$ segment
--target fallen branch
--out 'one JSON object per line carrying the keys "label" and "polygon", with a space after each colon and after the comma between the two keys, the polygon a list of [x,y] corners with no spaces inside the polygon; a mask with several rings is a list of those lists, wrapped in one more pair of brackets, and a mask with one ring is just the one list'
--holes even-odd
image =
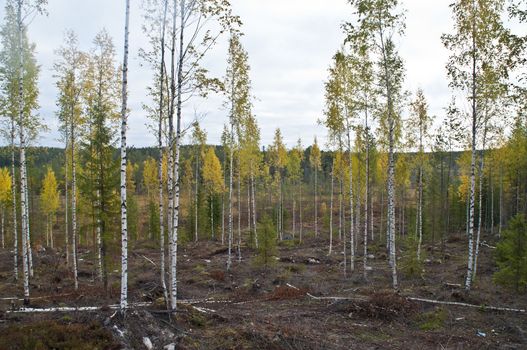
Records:
{"label": "fallen branch", "polygon": [[485,242],[481,242],[480,245],[483,246],[484,246],[491,249],[496,249],[496,247],[494,246],[492,246],[488,244]]}
{"label": "fallen branch", "polygon": [[147,257],[143,255],[140,256],[142,257],[146,260],[152,264],[157,267],[157,266],[154,261],[153,261]]}
{"label": "fallen branch", "polygon": [[[41,308],[37,308],[23,307],[19,309],[15,310],[7,310],[6,313],[14,313],[12,314],[21,313],[42,313],[65,312],[70,312],[85,311],[89,312],[96,311],[100,311],[105,309],[118,310],[121,306],[118,304],[112,304],[114,305],[96,306],[74,307],[61,307]],[[150,306],[152,303],[141,302],[143,303],[137,303],[129,304],[129,308],[138,307],[143,307]]]}
{"label": "fallen branch", "polygon": [[215,313],[216,311],[211,309],[199,307],[193,306],[192,307],[199,312],[207,314],[210,313]]}
{"label": "fallen branch", "polygon": [[471,304],[467,303],[447,301],[443,301],[428,299],[413,297],[406,297],[408,300],[421,302],[434,304],[447,305],[460,306],[474,308],[483,309],[481,310],[502,311],[525,313],[527,312],[525,309],[518,309],[514,308],[502,307],[491,306]]}

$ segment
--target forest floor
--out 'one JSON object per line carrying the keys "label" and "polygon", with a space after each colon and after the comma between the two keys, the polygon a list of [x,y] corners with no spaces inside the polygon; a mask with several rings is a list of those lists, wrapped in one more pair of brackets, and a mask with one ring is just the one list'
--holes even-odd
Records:
{"label": "forest floor", "polygon": [[361,253],[357,256],[355,273],[344,278],[342,246],[337,244],[332,255],[328,256],[328,237],[308,237],[300,246],[294,241],[285,241],[278,245],[278,256],[268,268],[254,265],[255,250],[243,247],[241,263],[235,258],[230,273],[225,273],[226,249],[220,243],[205,241],[185,244],[179,248],[178,269],[178,313],[172,317],[164,311],[163,292],[159,282],[159,256],[157,248],[146,242],[135,244],[129,256],[129,290],[131,303],[145,302],[152,303],[129,310],[124,317],[111,307],[119,298],[119,277],[116,265],[112,268],[108,297],[104,292],[100,282],[93,279],[93,254],[86,249],[80,249],[80,287],[76,292],[63,255],[59,252],[49,249],[34,253],[35,277],[31,282],[31,306],[35,308],[101,306],[97,311],[50,312],[44,313],[11,313],[22,306],[22,285],[12,282],[12,258],[8,250],[0,251],[0,349],[147,349],[142,339],[147,336],[156,350],[175,343],[177,349],[520,349],[527,349],[527,314],[450,305],[441,305],[407,300],[412,297],[469,303],[477,305],[527,308],[527,296],[503,289],[493,284],[492,275],[495,270],[491,248],[482,245],[477,280],[469,295],[458,284],[462,284],[466,268],[466,240],[462,235],[451,237],[446,243],[444,255],[440,253],[440,244],[423,246],[426,256],[423,275],[412,279],[400,272],[400,290],[396,294],[391,291],[391,276],[383,245],[375,241],[369,249],[368,265],[372,267],[367,279],[363,277]]}

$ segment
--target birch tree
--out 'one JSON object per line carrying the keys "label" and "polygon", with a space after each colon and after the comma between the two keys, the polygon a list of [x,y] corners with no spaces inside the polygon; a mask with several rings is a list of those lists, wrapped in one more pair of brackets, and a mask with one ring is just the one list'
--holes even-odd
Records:
{"label": "birch tree", "polygon": [[321,169],[321,153],[320,149],[318,145],[317,139],[315,136],[314,142],[311,148],[309,161],[314,174],[314,228],[315,236],[318,236],[318,185],[317,181],[318,173]]}
{"label": "birch tree", "polygon": [[[174,7],[172,25],[172,29],[170,85],[168,146],[171,154],[169,158],[174,167],[169,167],[169,203],[172,196],[173,204],[173,211],[169,219],[172,223],[169,238],[171,243],[170,302],[172,311],[176,311],[177,289],[176,269],[177,263],[177,239],[179,223],[179,210],[180,190],[179,171],[180,143],[182,135],[182,119],[184,95],[190,98],[194,94],[199,93],[204,97],[210,90],[217,90],[221,85],[218,80],[208,78],[206,72],[200,65],[203,58],[210,49],[216,42],[219,36],[239,24],[239,19],[232,15],[229,1],[218,2],[210,0],[203,1],[191,0],[179,0],[179,7],[176,0],[174,0]],[[217,31],[212,30],[206,25],[210,21],[214,21],[217,25]],[[173,120],[174,114],[176,118],[176,126],[174,135]],[[178,54],[176,60],[176,34],[177,36]],[[179,28],[177,31],[177,21],[179,15]],[[173,192],[171,197],[170,193],[173,185]]]}
{"label": "birch tree", "polygon": [[404,77],[404,69],[402,60],[398,54],[395,42],[396,37],[401,36],[404,31],[404,17],[401,11],[397,0],[351,0],[351,4],[357,12],[355,20],[347,25],[348,35],[352,37],[357,36],[366,42],[374,55],[377,63],[377,83],[380,88],[379,102],[383,112],[380,116],[384,117],[387,131],[388,147],[388,227],[387,235],[389,240],[389,260],[392,271],[392,284],[394,289],[398,288],[396,251],[395,244],[395,160],[396,132],[399,117],[398,105],[401,101],[401,88]]}
{"label": "birch tree", "polygon": [[287,152],[281,131],[278,127],[275,131],[272,145],[270,145],[268,151],[269,161],[271,168],[273,183],[276,188],[278,194],[276,204],[276,214],[277,236],[281,241],[283,238],[283,182],[284,172],[287,162]]}
{"label": "birch tree", "polygon": [[[20,160],[20,202],[22,246],[24,281],[24,304],[29,304],[29,276],[33,274],[32,257],[30,239],[27,167],[26,160],[26,146],[34,138],[41,127],[40,120],[34,112],[38,107],[37,99],[38,95],[37,81],[39,70],[34,57],[35,45],[30,44],[27,36],[28,18],[35,15],[45,13],[46,0],[8,0],[5,7],[5,20],[2,29],[2,49],[0,56],[2,83],[2,95],[4,112],[11,118],[12,173],[13,183],[15,179],[15,172],[14,157],[16,132],[18,132],[18,145]],[[14,200],[13,219],[16,223],[16,212],[17,208],[15,186],[12,186]],[[15,247],[15,277],[17,277],[17,253],[18,247]],[[15,228],[15,237],[18,237]],[[14,243],[17,245],[17,238]]]}
{"label": "birch tree", "polygon": [[[455,27],[454,34],[443,34],[442,39],[444,46],[452,52],[447,65],[447,69],[451,87],[466,94],[471,107],[469,113],[471,124],[471,155],[469,205],[467,226],[468,238],[468,255],[467,272],[465,280],[465,288],[468,292],[472,285],[474,266],[474,232],[476,165],[478,126],[482,105],[481,96],[483,84],[482,73],[488,59],[505,51],[500,39],[503,35],[503,26],[501,20],[501,15],[504,4],[503,0],[482,1],[470,0],[457,0],[451,6]],[[499,71],[496,76],[501,77],[505,76],[506,71]]]}
{"label": "birch tree", "polygon": [[167,22],[168,13],[171,8],[169,5],[169,0],[145,0],[143,3],[143,24],[142,28],[149,40],[151,49],[140,48],[140,55],[151,67],[154,71],[153,85],[148,88],[148,92],[153,101],[153,108],[146,104],[142,107],[148,112],[148,116],[153,120],[152,130],[156,134],[158,154],[157,171],[159,225],[160,263],[160,281],[163,288],[166,303],[169,303],[166,281],[165,240],[165,197],[164,186],[166,182],[164,180],[163,159],[166,159],[166,146],[163,142],[167,136],[165,126],[168,115],[168,86],[169,82],[166,69],[166,52],[167,48],[166,37],[168,21]]}
{"label": "birch tree", "polygon": [[[350,57],[339,50],[335,55],[333,59],[333,63],[329,70],[329,78],[326,84],[326,105],[325,118],[323,122],[328,129],[332,140],[340,145],[344,139],[347,147],[348,157],[348,192],[350,212],[350,218],[349,222],[350,228],[349,234],[350,248],[350,271],[354,272],[355,252],[354,207],[353,185],[352,136],[353,125],[357,115],[356,102],[353,98],[356,94],[354,82],[356,81],[352,75],[354,71],[350,65]],[[344,238],[344,253],[346,250],[346,243]],[[344,266],[344,271],[346,271],[346,261]]]}
{"label": "birch tree", "polygon": [[199,218],[199,206],[200,208],[199,193],[200,189],[199,186],[201,182],[201,176],[202,172],[201,165],[201,160],[204,158],[206,150],[207,134],[201,127],[197,119],[193,124],[191,141],[193,146],[193,156],[192,156],[194,163],[194,177],[193,181],[194,185],[194,196],[193,200],[194,206],[194,239],[196,243],[198,240]]}
{"label": "birch tree", "polygon": [[54,248],[53,225],[56,213],[59,207],[59,195],[57,182],[54,171],[49,166],[47,172],[44,178],[41,193],[41,209],[46,217],[46,245]]}
{"label": "birch tree", "polygon": [[432,121],[427,112],[428,106],[424,93],[421,89],[418,89],[414,100],[411,105],[412,111],[410,122],[408,124],[410,138],[418,138],[411,143],[417,143],[418,150],[417,153],[417,159],[418,183],[417,198],[416,231],[416,237],[418,241],[417,252],[417,259],[421,261],[421,249],[423,237],[423,175],[426,159],[424,148],[429,136],[429,131],[431,127]]}
{"label": "birch tree", "polygon": [[233,233],[233,217],[232,213],[233,197],[234,156],[235,146],[238,152],[240,138],[235,139],[236,135],[240,136],[242,121],[250,115],[251,102],[250,101],[250,81],[248,77],[249,70],[247,53],[243,47],[241,42],[239,33],[232,31],[229,43],[227,65],[227,69],[225,77],[225,89],[227,96],[227,108],[229,108],[229,184],[229,197],[228,204],[229,208],[228,241],[228,251],[227,270],[229,270],[231,265],[231,256]]}
{"label": "birch tree", "polygon": [[126,171],[127,163],[126,134],[128,113],[127,109],[128,85],[128,62],[129,40],[129,28],[130,6],[130,0],[126,0],[125,21],[124,50],[124,54],[122,70],[122,90],[121,121],[121,145],[120,149],[121,159],[121,167],[120,171],[121,175],[120,191],[121,203],[121,282],[120,309],[123,314],[128,305],[127,297],[128,293],[128,233],[127,210],[127,204]]}
{"label": "birch tree", "polygon": [[[68,218],[68,195],[67,190],[69,186],[69,179],[68,175],[71,169],[71,199],[73,247],[76,247],[77,227],[77,173],[76,169],[77,163],[76,146],[79,129],[83,121],[82,114],[81,95],[83,84],[81,77],[86,59],[86,55],[78,49],[78,43],[77,36],[71,31],[67,31],[65,37],[65,42],[63,47],[56,51],[59,58],[54,64],[55,76],[57,80],[56,85],[59,90],[59,94],[57,105],[59,109],[57,113],[60,124],[60,128],[65,140],[65,150],[70,153],[65,155],[71,166],[70,170],[66,160],[65,178],[66,200],[65,222],[66,224],[66,249],[69,252],[68,242],[69,231]],[[75,288],[78,289],[76,249],[73,248],[73,267]],[[69,253],[67,253],[67,262],[69,265]]]}
{"label": "birch tree", "polygon": [[287,175],[293,189],[292,202],[292,237],[295,238],[296,232],[296,218],[298,197],[300,193],[299,189],[303,173],[302,168],[302,164],[303,150],[299,139],[296,146],[290,150],[286,167]]}

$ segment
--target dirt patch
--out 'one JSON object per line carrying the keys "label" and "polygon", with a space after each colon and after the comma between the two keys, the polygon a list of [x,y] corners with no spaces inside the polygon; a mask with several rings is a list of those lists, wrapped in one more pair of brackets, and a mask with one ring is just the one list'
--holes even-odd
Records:
{"label": "dirt patch", "polygon": [[285,286],[281,285],[276,287],[273,291],[266,296],[265,300],[285,300],[296,299],[304,297],[307,293],[307,289],[294,288],[286,285]]}

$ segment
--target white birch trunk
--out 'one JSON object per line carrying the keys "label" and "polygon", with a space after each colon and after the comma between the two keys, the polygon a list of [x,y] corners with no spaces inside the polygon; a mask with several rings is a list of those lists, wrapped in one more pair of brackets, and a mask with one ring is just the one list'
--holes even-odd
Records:
{"label": "white birch trunk", "polygon": [[14,280],[18,282],[18,231],[17,208],[16,174],[15,167],[15,121],[13,116],[11,122],[11,184],[12,206],[12,219],[13,241],[13,258]]}
{"label": "white birch trunk", "polygon": [[395,161],[394,157],[395,139],[395,125],[392,96],[392,89],[390,81],[390,76],[388,68],[388,57],[382,30],[379,31],[380,36],[382,57],[383,61],[384,75],[386,83],[386,88],[389,131],[389,158],[388,181],[388,224],[388,229],[387,233],[389,244],[390,265],[392,269],[392,285],[394,289],[398,289],[398,284],[396,264],[395,229]]}
{"label": "white birch trunk", "polygon": [[314,221],[315,237],[318,237],[318,211],[317,184],[317,175],[318,171],[315,165],[314,174]]}
{"label": "white birch trunk", "polygon": [[75,137],[74,122],[72,118],[71,127],[71,153],[72,175],[72,191],[71,195],[72,205],[72,257],[73,261],[74,283],[75,290],[79,289],[78,288],[78,271],[77,248],[77,243],[76,239],[77,235],[76,201],[76,172],[75,149]]}
{"label": "white birch trunk", "polygon": [[341,178],[340,182],[339,203],[339,240],[342,240],[343,216],[343,182]]}
{"label": "white birch trunk", "polygon": [[30,276],[32,278],[34,277],[33,258],[31,246],[30,224],[29,207],[29,194],[28,175],[26,161],[24,164],[25,172],[26,176],[25,177],[25,185],[26,189],[25,192],[26,200],[25,207],[27,222],[26,230],[28,255],[28,262],[29,266]]}
{"label": "white birch trunk", "polygon": [[183,73],[184,49],[183,45],[184,41],[184,35],[186,12],[186,4],[185,0],[180,0],[180,14],[181,18],[179,34],[179,52],[177,82],[177,109],[175,149],[174,176],[175,195],[174,202],[174,209],[172,219],[172,228],[171,239],[172,243],[171,260],[171,306],[173,311],[176,311],[177,301],[177,261],[178,239],[180,196],[180,181],[179,170],[180,154],[181,132],[182,106]]}
{"label": "white birch trunk", "polygon": [[504,168],[500,167],[500,179],[499,198],[499,221],[498,234],[498,238],[501,238],[502,226],[502,220],[503,214],[502,216],[503,208],[503,169]]}
{"label": "white birch trunk", "polygon": [[299,229],[300,243],[302,243],[303,233],[303,220],[302,201],[302,179],[299,184]]}
{"label": "white birch trunk", "polygon": [[53,220],[54,216],[52,215],[51,214],[50,223],[50,235],[51,247],[53,250],[54,246],[54,242],[53,225]]}
{"label": "white birch trunk", "polygon": [[23,52],[22,35],[23,31],[22,14],[22,0],[17,0],[17,7],[18,43],[19,59],[18,86],[18,108],[19,126],[20,148],[20,165],[21,187],[21,203],[22,221],[21,219],[22,231],[23,261],[24,281],[24,305],[29,305],[30,300],[29,291],[29,283],[30,267],[29,262],[30,248],[28,240],[28,228],[27,193],[26,154],[25,156],[26,147],[26,143],[24,131],[23,100]]}
{"label": "white birch trunk", "polygon": [[98,266],[98,276],[101,282],[104,278],[103,265],[103,248],[102,235],[101,222],[100,218],[102,213],[101,214],[100,192],[101,191],[97,190],[97,208],[98,210],[96,222],[96,236],[97,244]]}
{"label": "white birch trunk", "polygon": [[423,170],[422,166],[420,166],[419,171],[419,179],[418,200],[417,223],[418,239],[417,258],[420,262],[421,258],[421,250],[423,237],[422,226],[422,201],[423,193],[422,174]]}
{"label": "white birch trunk", "polygon": [[363,250],[363,273],[365,280],[367,277],[368,268],[367,270],[368,237],[368,215],[370,190],[369,177],[370,173],[369,164],[370,161],[369,156],[370,144],[368,122],[368,116],[366,111],[365,119],[366,123],[366,170],[365,185],[365,189],[364,222],[364,234],[363,241],[364,239]]}
{"label": "white birch trunk", "polygon": [[175,269],[173,257],[175,252],[173,235],[174,209],[174,170],[174,128],[173,124],[174,110],[174,105],[176,90],[175,82],[176,76],[175,69],[176,37],[177,0],[172,1],[174,5],[173,14],[172,25],[171,64],[170,99],[168,121],[169,126],[168,139],[168,143],[167,147],[168,151],[168,177],[167,181],[168,187],[168,215],[167,219],[168,225],[169,261],[169,281],[170,307],[172,311],[176,311],[177,293],[175,279]]}
{"label": "white birch trunk", "polygon": [[197,150],[196,154],[195,169],[195,180],[194,201],[194,230],[195,242],[199,241],[198,240],[198,199],[199,177],[199,153]]}
{"label": "white birch trunk", "polygon": [[[47,214],[46,217],[46,246],[50,246],[49,241],[49,223],[50,219],[49,218],[49,214]],[[3,221],[2,223],[2,234],[3,232]]]}
{"label": "white birch trunk", "polygon": [[[234,134],[233,127],[234,129],[233,121],[231,121],[230,149],[229,166],[229,193],[228,204],[229,208],[228,223],[228,256],[226,266],[227,271],[231,271],[230,270],[232,262],[232,251],[233,229],[233,213],[232,209],[233,205],[232,201],[233,193],[233,160]],[[233,113],[233,110],[230,112]]]}
{"label": "white birch trunk", "polygon": [[477,238],[476,236],[475,249],[474,260],[472,280],[474,281],[476,277],[477,271],[477,266],[479,254],[479,249],[483,216],[482,211],[483,184],[484,159],[485,153],[484,155],[486,144],[486,137],[487,131],[486,120],[484,124],[483,137],[483,147],[480,153],[479,176],[479,192],[478,197],[479,195],[478,221]]}
{"label": "white birch trunk", "polygon": [[492,238],[494,235],[494,204],[495,200],[494,197],[494,193],[495,189],[494,188],[493,173],[491,170],[490,179],[491,199],[491,207],[490,211],[491,211],[490,217],[491,221],[490,232]]}
{"label": "white birch trunk", "polygon": [[[65,177],[64,181],[65,185],[65,238],[66,263],[69,270],[70,262],[70,258],[69,235],[69,194],[68,171],[69,167],[68,160],[68,141],[66,141],[65,162]],[[69,138],[67,134],[67,139]]]}
{"label": "white birch trunk", "polygon": [[333,246],[333,206],[334,186],[334,170],[332,166],[331,175],[331,185],[330,196],[330,200],[329,227],[330,234],[329,245],[329,250],[328,255],[331,255]]}
{"label": "white birch trunk", "polygon": [[168,0],[164,0],[164,7],[161,38],[161,53],[160,76],[160,88],[159,111],[158,134],[158,144],[159,154],[158,169],[159,213],[159,225],[160,230],[159,234],[160,244],[160,279],[163,289],[165,301],[168,305],[169,300],[168,297],[168,293],[165,276],[165,254],[164,211],[165,213],[163,186],[163,153],[164,153],[162,137],[163,137],[163,120],[164,98],[165,59],[165,36],[166,30],[165,30],[168,7]]}
{"label": "white birch trunk", "polygon": [[238,256],[238,260],[240,263],[242,259],[241,248],[241,174],[240,163],[240,159],[238,156],[238,180],[237,197],[238,195],[237,201],[238,211],[237,215],[238,221],[238,241],[237,248]]}
{"label": "white birch trunk", "polygon": [[128,241],[127,208],[126,167],[127,165],[127,145],[126,140],[127,118],[127,103],[128,93],[127,89],[128,83],[128,62],[129,40],[129,28],[130,6],[130,0],[126,0],[126,7],[124,49],[124,53],[122,73],[122,96],[121,119],[121,182],[120,186],[121,204],[121,284],[120,309],[123,314],[128,305]]}
{"label": "white birch trunk", "polygon": [[247,227],[249,233],[251,230],[251,215],[252,217],[251,208],[251,194],[250,177],[247,181],[247,211],[248,215],[247,222]]}
{"label": "white birch trunk", "polygon": [[221,239],[221,244],[224,245],[225,233],[225,195],[226,194],[222,193],[222,223],[221,230],[222,228]]}
{"label": "white birch trunk", "polygon": [[350,273],[353,273],[355,265],[354,266],[355,254],[355,239],[354,224],[353,191],[353,181],[352,156],[351,137],[350,132],[351,134],[351,127],[348,121],[347,130],[347,137],[349,156],[349,182],[350,180],[349,187],[350,215]]}
{"label": "white birch trunk", "polygon": [[475,38],[473,34],[472,43],[473,52],[472,57],[472,113],[471,158],[470,183],[469,204],[469,215],[467,229],[468,227],[468,254],[467,273],[465,281],[465,288],[468,292],[471,288],[473,274],[474,252],[474,244],[473,240],[474,228],[474,216],[475,194],[476,143],[476,130],[477,120],[476,97],[476,56],[475,49],[476,45]]}
{"label": "white birch trunk", "polygon": [[257,233],[257,223],[256,202],[256,195],[255,186],[254,175],[251,171],[251,179],[252,197],[253,215],[252,217],[253,221],[253,225],[255,241],[255,246],[258,250],[259,245]]}
{"label": "white birch trunk", "polygon": [[1,242],[3,250],[5,247],[5,237],[4,239],[5,234],[4,229],[5,215],[5,211],[4,207],[2,207],[1,214]]}

